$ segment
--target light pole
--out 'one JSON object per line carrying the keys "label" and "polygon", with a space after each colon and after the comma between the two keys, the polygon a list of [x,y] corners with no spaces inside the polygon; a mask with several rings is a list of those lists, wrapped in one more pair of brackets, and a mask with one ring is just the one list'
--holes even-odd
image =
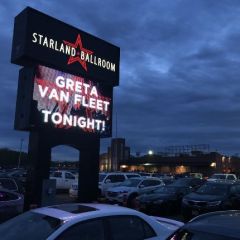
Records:
{"label": "light pole", "polygon": [[24,139],[22,137],[20,140],[20,150],[19,152],[18,165],[17,167],[19,170],[21,161],[22,147]]}

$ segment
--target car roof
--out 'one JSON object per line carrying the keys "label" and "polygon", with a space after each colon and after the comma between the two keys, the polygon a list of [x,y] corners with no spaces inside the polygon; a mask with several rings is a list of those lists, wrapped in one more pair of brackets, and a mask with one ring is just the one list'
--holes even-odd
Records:
{"label": "car roof", "polygon": [[92,203],[87,204],[85,203],[70,203],[68,204],[63,204],[46,207],[39,208],[31,210],[31,211],[60,219],[64,221],[70,220],[70,219],[87,217],[102,216],[106,215],[106,216],[114,214],[122,215],[123,214],[130,214],[128,215],[136,214],[137,211],[128,208],[122,207],[115,205]]}
{"label": "car roof", "polygon": [[230,210],[228,211],[219,211],[211,213],[204,214],[193,219],[188,223],[184,226],[184,229],[194,230],[208,233],[212,233],[218,235],[228,236],[235,237],[239,237],[240,235],[240,230],[239,226],[240,218],[240,211],[238,210]]}

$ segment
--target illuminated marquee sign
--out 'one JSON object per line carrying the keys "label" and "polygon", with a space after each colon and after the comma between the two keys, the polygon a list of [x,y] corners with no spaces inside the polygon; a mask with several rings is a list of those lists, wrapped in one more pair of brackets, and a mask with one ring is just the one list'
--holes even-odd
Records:
{"label": "illuminated marquee sign", "polygon": [[[111,136],[112,96],[112,86],[103,86],[97,82],[89,80],[85,78],[66,73],[39,65],[30,75],[25,71],[28,77],[34,80],[26,79],[26,75],[20,79],[22,85],[32,82],[32,102],[30,107],[31,111],[30,116],[24,127],[19,127],[19,124],[14,123],[18,130],[49,128],[62,131],[89,133],[98,134],[102,137],[107,137]],[[31,87],[27,87],[28,90]]]}
{"label": "illuminated marquee sign", "polygon": [[31,8],[28,7],[15,18],[14,32],[11,61],[14,63],[25,66],[32,66],[39,63],[46,66],[55,68],[62,71],[83,76],[108,85],[115,86],[119,84],[119,67],[120,49],[113,45],[96,37],[55,19]]}

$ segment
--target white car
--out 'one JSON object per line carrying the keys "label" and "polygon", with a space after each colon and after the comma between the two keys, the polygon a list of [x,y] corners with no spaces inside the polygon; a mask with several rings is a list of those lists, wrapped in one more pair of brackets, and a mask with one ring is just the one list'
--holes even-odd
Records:
{"label": "white car", "polygon": [[[140,177],[140,175],[136,173],[122,172],[103,172],[99,173],[99,181],[98,186],[99,192],[99,196],[105,196],[107,189],[114,186],[118,185],[118,184],[123,182],[127,179],[135,177]],[[70,189],[69,188],[69,193],[70,197],[77,197],[78,191],[78,183],[76,180],[72,185]]]}
{"label": "white car", "polygon": [[51,174],[50,179],[55,179],[56,181],[56,189],[69,190],[72,185],[77,179],[77,177],[75,175],[68,171],[62,170],[58,170],[60,171],[56,171],[52,173]]}
{"label": "white car", "polygon": [[122,183],[115,187],[109,188],[106,193],[106,197],[110,202],[114,202],[126,205],[129,207],[134,207],[135,201],[137,196],[150,192],[164,185],[165,185],[163,181],[161,179],[153,177],[148,177],[146,178],[143,177],[139,178],[131,178]]}
{"label": "white car", "polygon": [[24,240],[28,239],[47,240],[103,240],[113,239],[118,240],[138,240],[149,239],[153,240],[157,239],[161,240],[165,239],[169,236],[184,224],[180,222],[168,219],[156,217],[152,217],[131,209],[112,205],[98,204],[65,204],[48,207],[34,209],[16,217],[0,225],[0,233],[1,239],[8,240]]}

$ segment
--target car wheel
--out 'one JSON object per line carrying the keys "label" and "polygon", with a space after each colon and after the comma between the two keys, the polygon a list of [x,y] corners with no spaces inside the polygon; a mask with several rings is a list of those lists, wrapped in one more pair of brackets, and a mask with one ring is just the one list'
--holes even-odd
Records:
{"label": "car wheel", "polygon": [[139,205],[137,200],[136,199],[138,195],[139,194],[134,193],[136,194],[131,194],[128,199],[127,202],[127,207],[136,209],[140,206],[137,205]]}

